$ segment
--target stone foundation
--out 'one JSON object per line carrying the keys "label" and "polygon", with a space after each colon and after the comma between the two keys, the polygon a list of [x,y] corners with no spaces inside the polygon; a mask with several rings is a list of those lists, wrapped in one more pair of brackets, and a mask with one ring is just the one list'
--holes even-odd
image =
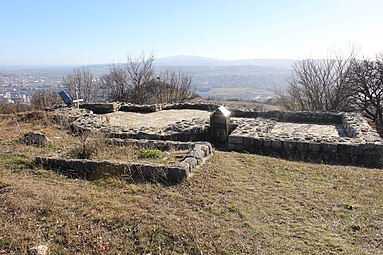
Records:
{"label": "stone foundation", "polygon": [[[336,164],[358,165],[383,168],[383,141],[375,130],[371,128],[364,117],[357,113],[329,112],[259,111],[252,109],[228,109],[231,111],[230,132],[225,147],[231,150],[244,151],[266,155],[274,155],[290,159]],[[185,103],[183,104],[148,105],[141,106],[129,104],[120,104],[120,111],[138,112],[151,121],[143,121],[137,126],[131,127],[122,123],[113,123],[112,113],[100,115],[80,114],[72,124],[76,129],[97,130],[103,132],[114,138],[133,139],[168,140],[179,141],[212,141],[212,128],[209,124],[209,114],[218,108],[218,105],[203,103]],[[179,119],[162,126],[153,123],[154,116],[162,112],[179,110],[174,116]],[[199,117],[183,119],[182,112],[187,110],[202,110],[206,112]],[[135,118],[127,118],[126,122],[131,123],[138,122]]]}
{"label": "stone foundation", "polygon": [[125,162],[109,160],[70,159],[55,157],[36,157],[35,163],[42,166],[47,169],[51,169],[57,172],[65,175],[71,178],[79,178],[89,180],[96,180],[101,178],[112,177],[121,178],[134,183],[143,183],[147,182],[154,183],[158,182],[169,185],[174,185],[190,177],[196,167],[203,164],[207,158],[212,155],[212,147],[209,142],[187,143],[166,141],[134,140],[110,139],[107,142],[119,146],[131,146],[146,147],[158,149],[171,149],[180,150],[191,149],[184,156],[180,163],[172,165],[157,164],[134,162]]}
{"label": "stone foundation", "polygon": [[121,106],[117,103],[94,103],[92,104],[81,104],[80,107],[81,108],[89,110],[97,114],[102,114],[114,112],[119,110]]}
{"label": "stone foundation", "polygon": [[227,147],[232,150],[243,151],[265,155],[277,156],[289,159],[300,160],[322,163],[357,165],[382,168],[383,164],[383,143],[377,132],[372,129],[362,115],[355,113],[337,113],[303,112],[287,112],[273,111],[274,112],[251,113],[254,115],[263,116],[254,118],[231,118],[237,128],[229,135]]}

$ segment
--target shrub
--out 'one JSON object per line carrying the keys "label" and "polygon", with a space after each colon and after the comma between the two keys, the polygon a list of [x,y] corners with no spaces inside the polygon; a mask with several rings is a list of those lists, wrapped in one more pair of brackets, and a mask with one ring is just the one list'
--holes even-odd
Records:
{"label": "shrub", "polygon": [[71,150],[67,154],[69,157],[81,159],[89,159],[93,158],[98,155],[99,152],[103,145],[104,147],[105,145],[105,141],[104,136],[100,133],[93,133],[90,131],[83,130],[79,130],[74,134],[78,136],[80,144],[79,144]]}
{"label": "shrub", "polygon": [[149,149],[141,151],[140,158],[159,158],[162,152],[160,150],[156,150]]}

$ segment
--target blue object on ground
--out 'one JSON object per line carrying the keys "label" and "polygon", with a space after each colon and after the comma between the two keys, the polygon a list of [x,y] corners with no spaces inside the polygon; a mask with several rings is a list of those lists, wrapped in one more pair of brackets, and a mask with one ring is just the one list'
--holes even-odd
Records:
{"label": "blue object on ground", "polygon": [[58,93],[61,98],[65,103],[67,106],[71,106],[73,105],[73,101],[69,95],[64,91],[61,91]]}

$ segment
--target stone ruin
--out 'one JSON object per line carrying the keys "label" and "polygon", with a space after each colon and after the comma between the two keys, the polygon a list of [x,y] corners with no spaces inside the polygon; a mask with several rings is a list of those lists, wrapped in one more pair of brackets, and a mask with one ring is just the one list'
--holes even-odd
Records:
{"label": "stone ruin", "polygon": [[53,169],[57,172],[72,178],[77,178],[89,180],[95,180],[110,176],[116,177],[126,180],[130,182],[139,183],[149,182],[154,183],[163,183],[169,185],[177,184],[183,180],[189,178],[197,166],[202,165],[212,154],[212,147],[210,143],[206,142],[186,142],[168,141],[148,140],[120,139],[112,138],[107,140],[107,144],[112,144],[116,146],[134,146],[144,148],[148,148],[164,150],[174,149],[175,150],[188,151],[179,163],[175,164],[157,164],[145,162],[128,162],[109,160],[70,159],[57,157],[36,157],[35,163],[49,169]]}
{"label": "stone ruin", "polygon": [[[218,105],[206,103],[188,103],[157,105],[138,105],[119,103],[102,103],[100,104],[84,104],[79,107],[83,109],[63,108],[51,109],[56,117],[61,120],[65,117],[71,124],[72,129],[104,132],[110,138],[124,141],[158,142],[173,141],[198,143],[204,140],[206,146],[210,148],[212,143],[220,148],[236,151],[254,153],[265,155],[276,156],[288,159],[322,163],[352,165],[383,168],[383,141],[375,130],[369,125],[364,117],[360,113],[327,112],[261,111],[246,109],[227,109]],[[175,178],[168,177],[174,183],[188,177],[196,166],[199,156],[192,152],[184,158],[195,158],[184,161],[181,167],[186,171]],[[205,152],[197,152],[204,158],[211,154],[211,149],[208,149],[209,153]],[[43,163],[50,160],[38,159]],[[170,176],[166,170],[163,176]],[[149,167],[148,172],[154,170]]]}
{"label": "stone ruin", "polygon": [[265,155],[276,155],[284,158],[322,163],[353,165],[382,168],[383,164],[383,141],[377,132],[372,128],[361,114],[357,113],[306,112],[276,111],[269,112],[245,113],[240,117],[233,119],[233,123],[236,127],[232,133],[228,136],[228,148],[239,151],[246,150],[252,153],[257,153]]}

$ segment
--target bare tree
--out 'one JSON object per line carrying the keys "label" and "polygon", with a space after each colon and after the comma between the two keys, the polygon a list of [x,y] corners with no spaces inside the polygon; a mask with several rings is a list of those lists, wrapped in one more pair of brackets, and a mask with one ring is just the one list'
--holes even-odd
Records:
{"label": "bare tree", "polygon": [[41,110],[47,107],[51,107],[58,104],[61,104],[62,102],[56,91],[50,90],[47,90],[43,91],[37,91],[32,95],[31,102],[32,107],[35,109]]}
{"label": "bare tree", "polygon": [[288,82],[289,84],[286,90],[277,92],[277,97],[280,101],[282,105],[288,109],[299,110],[318,110],[322,111],[337,110],[349,110],[349,104],[350,92],[345,79],[350,68],[350,63],[355,58],[353,50],[346,58],[342,57],[338,55],[327,59],[313,60],[315,59],[308,59],[296,62],[293,67],[293,72]]}
{"label": "bare tree", "polygon": [[158,94],[159,95],[158,102],[182,102],[192,97],[194,95],[191,91],[192,77],[189,75],[179,72],[181,71],[175,72],[165,71],[158,76],[161,82],[160,90]]}
{"label": "bare tree", "polygon": [[350,87],[352,92],[352,97],[358,109],[364,112],[365,116],[374,121],[378,128],[382,130],[383,124],[383,54],[379,54],[374,61],[369,59],[358,60],[354,59],[351,64],[350,71],[347,76],[347,83]]}
{"label": "bare tree", "polygon": [[83,99],[85,103],[91,102],[93,98],[93,95],[96,83],[96,80],[93,74],[87,68],[82,67],[74,69],[72,73],[68,74],[67,76],[63,78],[63,82],[69,94],[73,99],[77,99],[77,97]]}
{"label": "bare tree", "polygon": [[154,58],[152,54],[148,56],[143,53],[138,57],[134,57],[128,56],[127,62],[125,67],[117,66],[115,65],[111,68],[110,73],[102,77],[101,82],[101,86],[107,93],[110,100],[129,102],[138,104],[153,103],[182,102],[194,95],[191,91],[192,76],[180,73],[167,71],[155,76],[152,64],[153,64]]}
{"label": "bare tree", "polygon": [[145,103],[147,95],[144,84],[145,84],[152,80],[154,76],[154,72],[152,66],[154,59],[153,53],[148,56],[143,52],[140,56],[136,57],[128,56],[127,60],[126,69],[128,76],[129,82],[131,89],[129,97],[129,100],[133,103],[141,104]]}
{"label": "bare tree", "polygon": [[114,101],[124,102],[129,100],[129,93],[130,87],[127,73],[125,69],[119,66],[115,65],[114,64],[111,68],[110,73],[103,76],[102,76],[100,80],[101,84],[101,89],[107,92],[107,99]]}

